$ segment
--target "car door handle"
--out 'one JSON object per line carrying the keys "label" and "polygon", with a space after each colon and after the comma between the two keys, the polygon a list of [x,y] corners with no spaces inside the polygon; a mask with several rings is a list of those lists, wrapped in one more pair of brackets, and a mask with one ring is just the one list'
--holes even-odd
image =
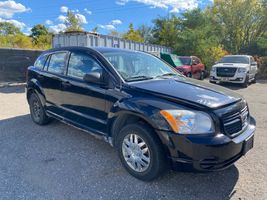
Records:
{"label": "car door handle", "polygon": [[63,81],[62,84],[63,87],[70,87],[72,84],[68,81]]}
{"label": "car door handle", "polygon": [[43,79],[45,77],[43,75],[39,74],[37,75],[38,79]]}

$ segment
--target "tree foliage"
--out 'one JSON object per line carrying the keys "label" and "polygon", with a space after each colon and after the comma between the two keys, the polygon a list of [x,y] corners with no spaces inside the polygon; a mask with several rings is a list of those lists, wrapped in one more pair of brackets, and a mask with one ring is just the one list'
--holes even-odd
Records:
{"label": "tree foliage", "polygon": [[19,28],[12,24],[13,23],[5,22],[0,22],[0,35],[4,36],[8,35],[12,35],[21,33]]}
{"label": "tree foliage", "polygon": [[74,13],[70,10],[68,10],[65,22],[66,27],[67,27],[65,31],[67,32],[76,31],[83,31],[82,24],[81,22]]}
{"label": "tree foliage", "polygon": [[48,30],[45,26],[41,24],[38,24],[34,26],[33,27],[31,30],[32,33],[31,36],[33,39],[34,44],[38,44],[37,43],[40,37],[46,37],[44,36],[48,35]]}
{"label": "tree foliage", "polygon": [[144,39],[137,30],[135,30],[133,25],[134,24],[130,23],[128,30],[124,35],[123,33],[123,38],[125,39],[134,41],[139,42],[144,42]]}

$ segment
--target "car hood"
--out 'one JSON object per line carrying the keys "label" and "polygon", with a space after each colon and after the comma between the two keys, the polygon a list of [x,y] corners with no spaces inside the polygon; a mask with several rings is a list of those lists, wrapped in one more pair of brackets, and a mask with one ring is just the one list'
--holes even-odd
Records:
{"label": "car hood", "polygon": [[230,104],[238,101],[242,99],[242,96],[228,89],[216,85],[193,79],[183,77],[164,79],[154,79],[145,81],[133,82],[128,84],[133,88],[145,92],[159,95],[164,98],[164,97],[169,98],[167,97],[175,98],[191,104],[196,104],[211,108],[216,108]]}
{"label": "car hood", "polygon": [[190,69],[192,67],[188,65],[183,65],[181,66],[176,66],[176,69]]}
{"label": "car hood", "polygon": [[218,67],[244,67],[244,68],[248,66],[249,66],[249,64],[239,63],[219,63],[213,66]]}

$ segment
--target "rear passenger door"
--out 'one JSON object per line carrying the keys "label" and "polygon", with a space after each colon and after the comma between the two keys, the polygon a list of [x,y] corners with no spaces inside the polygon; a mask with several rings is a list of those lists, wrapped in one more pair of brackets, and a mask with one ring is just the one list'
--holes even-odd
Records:
{"label": "rear passenger door", "polygon": [[50,55],[49,56],[46,62],[44,69],[44,73],[39,75],[38,79],[41,80],[41,84],[45,94],[47,110],[54,113],[54,114],[61,115],[63,114],[63,110],[61,109],[62,103],[62,96],[61,85],[62,79],[64,75],[66,63],[67,52],[57,52]]}
{"label": "rear passenger door", "polygon": [[100,85],[92,83],[88,83],[83,80],[83,78],[86,73],[98,71],[99,72],[103,72],[104,70],[99,62],[91,55],[87,53],[79,51],[72,51],[70,55],[68,65],[68,69],[66,73],[66,77],[62,83],[62,93],[63,105],[65,112],[64,117],[84,129],[86,129],[95,133],[102,134],[106,133],[106,128],[107,114],[105,110],[106,100],[106,89]]}

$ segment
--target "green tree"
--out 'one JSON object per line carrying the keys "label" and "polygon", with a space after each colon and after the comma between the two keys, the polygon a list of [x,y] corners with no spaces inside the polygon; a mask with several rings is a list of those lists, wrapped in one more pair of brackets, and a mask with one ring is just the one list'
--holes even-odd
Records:
{"label": "green tree", "polygon": [[74,13],[70,10],[68,10],[65,22],[66,27],[67,27],[65,31],[67,32],[76,31],[83,31],[82,24],[75,14],[76,13]]}
{"label": "green tree", "polygon": [[267,4],[265,0],[230,0],[226,1],[222,0],[215,0],[212,9],[212,11],[217,21],[222,27],[223,39],[223,43],[227,49],[232,53],[239,53],[243,52],[246,53],[257,38],[261,37],[266,31],[267,23],[267,13],[266,4]]}
{"label": "green tree", "polygon": [[21,33],[20,29],[11,23],[7,22],[0,22],[0,35],[10,35],[10,34],[12,35]]}
{"label": "green tree", "polygon": [[143,39],[144,37],[144,42],[147,43],[154,43],[154,40],[152,32],[152,27],[144,25],[141,25],[137,30],[141,36]]}
{"label": "green tree", "polygon": [[170,18],[168,17],[160,17],[154,20],[153,19],[154,26],[152,32],[154,38],[154,42],[157,44],[162,45],[173,48],[173,49],[176,47],[177,43],[178,36],[180,33],[180,26],[181,22],[179,18],[178,18],[174,15],[173,14]]}
{"label": "green tree", "polygon": [[128,31],[124,34],[123,35],[122,37],[125,39],[134,41],[139,42],[144,42],[144,39],[136,29],[135,31],[133,24],[131,23],[130,22]]}
{"label": "green tree", "polygon": [[32,33],[31,36],[33,39],[33,43],[36,44],[37,44],[38,40],[41,36],[45,36],[49,34],[48,30],[45,26],[41,24],[38,24],[34,26],[33,27],[31,30]]}

